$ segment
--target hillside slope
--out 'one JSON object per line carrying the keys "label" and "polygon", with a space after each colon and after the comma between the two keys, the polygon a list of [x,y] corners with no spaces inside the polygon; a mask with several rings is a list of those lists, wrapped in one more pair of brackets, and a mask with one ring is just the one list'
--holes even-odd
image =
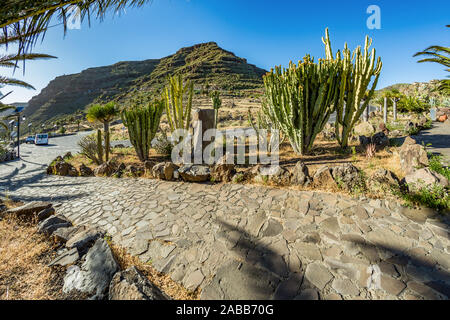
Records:
{"label": "hillside slope", "polygon": [[245,91],[254,90],[260,91],[262,87],[262,77],[267,71],[247,63],[246,59],[240,58],[228,51],[221,49],[215,42],[209,42],[181,49],[172,55],[161,59],[154,59],[142,61],[120,62],[110,66],[90,68],[76,74],[60,76],[51,81],[39,94],[31,99],[25,113],[35,125],[42,123],[50,123],[56,119],[82,111],[90,104],[98,102],[106,102],[112,100],[123,102],[130,98],[137,91],[156,92],[164,86],[167,75],[181,73],[187,78],[193,80],[197,91],[206,86],[215,89],[241,94]]}

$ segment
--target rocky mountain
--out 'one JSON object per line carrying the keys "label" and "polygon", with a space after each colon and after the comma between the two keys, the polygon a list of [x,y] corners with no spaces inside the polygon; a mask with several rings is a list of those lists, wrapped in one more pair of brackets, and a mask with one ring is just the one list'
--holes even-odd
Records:
{"label": "rocky mountain", "polygon": [[262,77],[267,71],[247,63],[246,59],[238,57],[231,52],[222,49],[214,41],[183,48],[172,55],[161,59],[153,59],[141,61],[131,61],[121,62],[108,66],[87,69],[77,74],[59,76],[53,80],[36,96],[29,101],[25,114],[34,124],[49,123],[59,118],[85,110],[90,104],[98,102],[106,102],[112,100],[124,102],[132,96],[136,91],[157,92],[165,85],[167,75],[181,73],[187,78],[193,80],[197,91],[204,87],[242,94],[247,91],[262,90]]}
{"label": "rocky mountain", "polygon": [[384,91],[392,90],[395,89],[404,94],[408,96],[415,96],[424,99],[434,98],[437,104],[444,104],[448,103],[448,97],[444,97],[443,95],[436,91],[437,87],[441,84],[439,80],[432,80],[428,82],[415,82],[410,84],[406,83],[395,84],[382,89],[376,91],[376,96],[381,96]]}

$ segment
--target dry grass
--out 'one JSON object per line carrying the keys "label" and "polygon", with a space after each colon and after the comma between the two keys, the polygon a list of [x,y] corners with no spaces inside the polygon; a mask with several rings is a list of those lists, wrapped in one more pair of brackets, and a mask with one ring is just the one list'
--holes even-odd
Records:
{"label": "dry grass", "polygon": [[[0,300],[50,300],[61,299],[61,294],[63,283],[64,269],[51,268],[46,265],[51,261],[54,249],[52,243],[43,236],[36,233],[36,229],[33,223],[29,221],[20,220],[14,217],[8,217],[0,220]],[[17,205],[16,204],[8,203],[9,208]]]}
{"label": "dry grass", "polygon": [[200,296],[200,291],[190,292],[182,286],[171,279],[170,276],[160,273],[149,264],[146,264],[140,261],[138,257],[133,256],[127,253],[125,249],[116,245],[113,243],[109,242],[112,251],[122,270],[124,270],[132,266],[134,266],[140,271],[155,285],[174,300],[199,300]]}

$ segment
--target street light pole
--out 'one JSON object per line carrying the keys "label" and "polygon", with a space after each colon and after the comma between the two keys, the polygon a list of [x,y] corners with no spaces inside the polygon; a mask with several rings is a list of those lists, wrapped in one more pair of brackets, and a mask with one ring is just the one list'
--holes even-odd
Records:
{"label": "street light pole", "polygon": [[20,114],[18,114],[18,118],[17,131],[17,136],[18,152],[18,157],[20,160]]}

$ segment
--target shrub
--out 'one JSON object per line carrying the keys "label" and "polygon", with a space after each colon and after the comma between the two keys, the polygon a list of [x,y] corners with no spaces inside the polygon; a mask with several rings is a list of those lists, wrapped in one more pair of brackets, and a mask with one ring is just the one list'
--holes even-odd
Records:
{"label": "shrub", "polygon": [[417,204],[426,206],[433,209],[442,210],[448,209],[450,206],[450,198],[447,190],[442,186],[438,184],[434,184],[434,185],[421,188],[414,192],[406,192],[401,194],[401,197],[406,201],[407,205]]}
{"label": "shrub", "polygon": [[98,165],[101,164],[101,160],[97,157],[98,148],[97,144],[97,140],[95,136],[93,135],[88,135],[82,138],[79,140],[78,145],[81,149],[80,153]]}
{"label": "shrub", "polygon": [[442,158],[442,156],[435,155],[431,155],[430,159],[429,160],[429,169],[440,174],[447,178],[449,181],[450,179],[450,168],[447,167],[443,165]]}

